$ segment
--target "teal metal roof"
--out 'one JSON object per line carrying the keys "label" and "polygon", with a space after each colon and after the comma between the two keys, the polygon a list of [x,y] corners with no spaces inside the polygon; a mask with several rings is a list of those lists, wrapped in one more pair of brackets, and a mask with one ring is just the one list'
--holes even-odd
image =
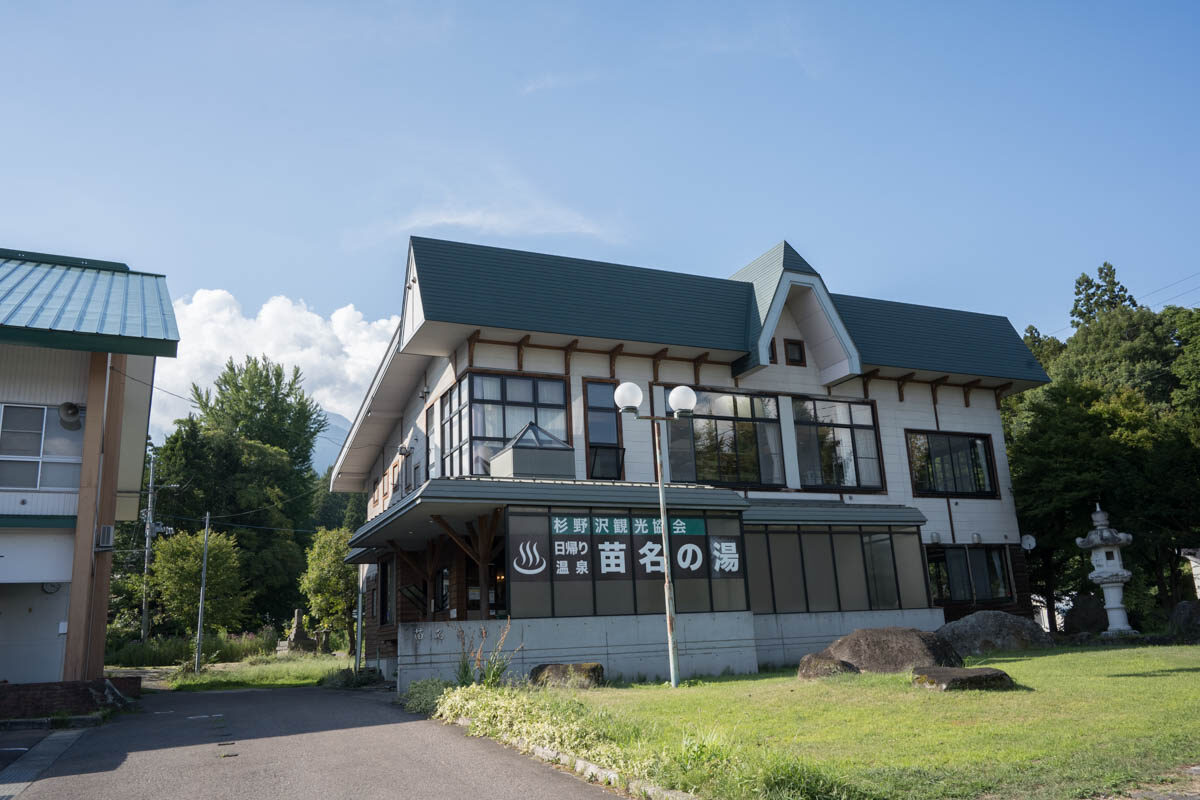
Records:
{"label": "teal metal roof", "polygon": [[65,349],[175,357],[179,335],[164,275],[131,271],[125,264],[4,249],[0,249],[0,342]]}
{"label": "teal metal roof", "polygon": [[745,282],[420,237],[410,238],[425,319],[469,325],[737,351],[746,349],[746,319],[756,313],[751,285]]}
{"label": "teal metal roof", "polygon": [[1048,376],[1006,317],[891,301],[832,294],[834,305],[856,346],[863,364],[1047,383]]}

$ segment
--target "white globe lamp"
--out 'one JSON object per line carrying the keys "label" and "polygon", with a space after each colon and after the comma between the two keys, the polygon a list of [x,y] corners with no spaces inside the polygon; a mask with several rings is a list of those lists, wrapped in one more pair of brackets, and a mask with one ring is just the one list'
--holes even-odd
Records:
{"label": "white globe lamp", "polygon": [[693,389],[685,385],[679,385],[672,389],[668,396],[668,402],[676,418],[685,418],[691,416],[697,403],[697,398]]}
{"label": "white globe lamp", "polygon": [[631,382],[623,382],[614,390],[614,401],[621,412],[636,414],[642,401],[643,395],[639,386]]}

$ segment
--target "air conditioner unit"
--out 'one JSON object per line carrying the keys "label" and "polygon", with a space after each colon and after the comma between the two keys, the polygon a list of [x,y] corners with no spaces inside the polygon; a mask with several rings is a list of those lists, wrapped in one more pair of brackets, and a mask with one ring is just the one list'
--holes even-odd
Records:
{"label": "air conditioner unit", "polygon": [[103,525],[99,527],[96,544],[96,550],[111,550],[114,546],[114,525]]}

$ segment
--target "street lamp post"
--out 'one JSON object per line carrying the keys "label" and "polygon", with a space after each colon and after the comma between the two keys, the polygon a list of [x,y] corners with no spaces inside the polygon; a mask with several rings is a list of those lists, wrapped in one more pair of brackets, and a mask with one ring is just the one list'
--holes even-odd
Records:
{"label": "street lamp post", "polygon": [[668,403],[673,412],[672,416],[639,415],[638,410],[643,397],[640,387],[632,382],[623,382],[614,390],[614,401],[622,413],[631,414],[637,419],[652,421],[653,440],[657,473],[661,532],[664,561],[664,586],[670,677],[671,687],[677,687],[679,682],[678,648],[675,633],[675,605],[665,493],[664,476],[661,452],[662,443],[665,439],[665,423],[670,420],[691,417],[697,401],[695,393],[690,387],[683,385],[677,386],[669,392]]}

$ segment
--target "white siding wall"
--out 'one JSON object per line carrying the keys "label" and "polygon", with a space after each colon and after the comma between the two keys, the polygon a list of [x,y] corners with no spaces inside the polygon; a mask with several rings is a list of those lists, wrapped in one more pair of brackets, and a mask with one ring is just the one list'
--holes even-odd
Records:
{"label": "white siding wall", "polygon": [[[0,403],[16,403],[56,407],[63,402],[86,403],[89,353],[83,352],[0,344]],[[77,508],[78,492],[23,490],[0,490],[0,514],[59,515],[75,515]]]}

